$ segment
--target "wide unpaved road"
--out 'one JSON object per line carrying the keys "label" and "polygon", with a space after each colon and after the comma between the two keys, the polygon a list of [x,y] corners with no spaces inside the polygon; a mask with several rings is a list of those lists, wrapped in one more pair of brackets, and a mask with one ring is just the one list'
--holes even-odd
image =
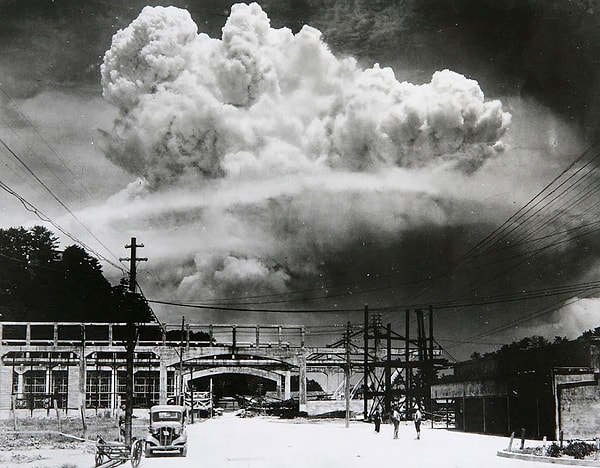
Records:
{"label": "wide unpaved road", "polygon": [[314,422],[303,420],[281,420],[269,418],[239,418],[230,414],[221,417],[188,426],[189,440],[188,454],[186,458],[172,457],[143,458],[140,466],[146,468],[156,467],[265,468],[365,468],[388,467],[492,468],[499,467],[516,468],[543,467],[543,464],[496,457],[496,451],[507,447],[507,438],[467,434],[425,427],[422,432],[421,440],[415,440],[414,428],[408,424],[401,426],[399,439],[393,440],[391,426],[383,425],[379,434],[375,434],[372,425],[353,421],[347,429],[343,421]]}

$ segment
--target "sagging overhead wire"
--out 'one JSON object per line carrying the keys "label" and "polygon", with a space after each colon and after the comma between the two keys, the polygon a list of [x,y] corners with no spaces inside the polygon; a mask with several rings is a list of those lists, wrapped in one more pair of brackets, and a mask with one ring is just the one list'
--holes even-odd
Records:
{"label": "sagging overhead wire", "polygon": [[[28,117],[24,114],[22,110],[1,85],[0,86],[0,91],[5,97],[14,109],[16,110],[22,121],[26,123],[28,127],[32,129],[38,137],[45,145],[53,156],[59,161],[62,166],[70,175],[72,179],[77,182],[81,189],[91,196],[91,194],[87,188],[52,147],[46,139]],[[54,176],[71,194],[75,195],[68,184],[67,185],[57,173],[46,163],[44,159],[40,157],[39,159],[43,162],[45,166]],[[5,119],[1,119],[8,128],[20,139],[22,143],[30,149],[32,153],[36,154],[34,150],[24,141],[18,133]]]}
{"label": "sagging overhead wire", "polygon": [[[484,282],[480,282],[459,297],[465,297],[484,286],[516,269],[526,261],[530,262],[540,253],[545,250],[553,250],[564,244],[569,244],[575,239],[592,233],[597,230],[589,230],[575,237],[571,237],[547,244],[535,250],[520,251],[521,246],[535,234],[550,229],[562,228],[563,223],[558,223],[559,218],[569,221],[576,217],[578,224],[585,224],[586,217],[590,211],[597,207],[598,202],[577,212],[576,209],[581,201],[587,199],[590,195],[599,191],[599,185],[595,183],[598,176],[597,172],[589,171],[581,178],[558,193],[554,189],[550,191],[555,194],[547,203],[512,230],[513,235],[509,239],[512,248],[518,255],[525,254],[518,263],[511,265],[491,278]],[[490,246],[487,251],[490,255],[476,268],[481,269],[486,268],[491,262],[507,262],[512,259],[503,252],[499,253],[490,250],[495,246]],[[584,187],[584,192],[576,192],[577,200],[567,199],[566,201],[559,198],[565,196],[569,192],[579,189],[580,182],[585,179],[589,179],[585,182],[590,182],[589,187]],[[568,254],[564,252],[557,258],[565,258]],[[595,154],[593,160],[598,159],[598,154]],[[557,200],[562,201],[555,207]],[[594,170],[598,169],[597,165]],[[594,215],[598,214],[594,211]]]}
{"label": "sagging overhead wire", "polygon": [[[119,257],[114,254],[82,221],[76,216],[64,202],[59,198],[54,193],[27,165],[10,147],[1,137],[0,139],[0,143],[26,170],[59,204],[62,207],[74,218],[76,222],[80,225],[108,252],[118,261]],[[92,252],[101,259],[114,266],[117,265],[113,262],[109,262],[104,256],[100,255],[88,246],[85,248]],[[66,234],[63,228],[59,228],[55,223],[50,221],[48,216],[43,215],[48,219],[44,219],[49,222],[63,233]],[[40,213],[42,212],[36,208],[33,212]],[[14,190],[10,189],[10,193],[14,195]],[[23,204],[23,198],[19,196],[19,198]],[[76,242],[84,245],[81,241],[77,240]],[[69,233],[68,237],[75,240]],[[121,271],[123,267],[116,267]],[[33,205],[27,202],[29,206],[33,207]]]}
{"label": "sagging overhead wire", "polygon": [[[462,257],[462,261],[452,273],[463,273],[469,270],[475,271],[483,266],[508,260],[527,260],[543,252],[560,248],[570,241],[598,232],[597,210],[599,203],[584,205],[598,191],[594,182],[596,176],[598,153],[588,150],[560,174],[565,175],[572,170],[565,181],[561,181],[559,176],[507,221]],[[384,312],[391,314],[406,308],[422,308],[431,305],[436,309],[451,309],[555,297],[561,298],[552,306],[542,309],[473,338],[476,339],[498,333],[511,327],[546,314],[579,299],[573,299],[574,295],[590,296],[600,291],[600,282],[591,281],[543,288],[530,289],[472,298],[463,293],[448,300],[418,303],[414,301],[404,301],[400,304],[383,307],[370,307],[371,312]],[[325,313],[362,312],[363,309],[273,309],[240,307],[239,302],[244,301],[243,306],[293,302],[297,300],[265,301],[248,302],[248,299],[259,299],[288,296],[298,291],[285,293],[225,299],[192,304],[175,301],[148,301],[178,307],[190,307],[199,309],[269,313]],[[566,227],[564,222],[559,223],[568,213],[579,208],[579,224]],[[583,164],[586,170],[575,169],[576,163],[582,161],[585,156],[592,158]],[[353,294],[390,288],[385,287],[356,290]],[[412,282],[434,284],[439,278],[419,280]],[[322,329],[314,334],[330,334],[337,330]],[[483,280],[469,291],[474,291],[485,284]],[[556,229],[547,232],[543,229],[556,225]],[[519,264],[508,267],[504,273],[516,268]],[[514,243],[504,242],[513,238],[519,241]],[[536,203],[535,200],[545,200],[547,203]],[[570,301],[565,302],[564,296],[571,297]],[[553,186],[557,181],[560,190]],[[341,292],[335,296],[347,295]],[[552,193],[549,197],[544,191]],[[516,221],[518,225],[509,225]],[[230,304],[234,299],[236,304]],[[325,294],[322,299],[329,297]]]}
{"label": "sagging overhead wire", "polygon": [[[504,262],[521,259],[522,263],[540,254],[555,250],[568,243],[569,239],[560,238],[561,235],[570,236],[570,240],[587,236],[598,230],[592,228],[597,222],[584,222],[594,218],[597,203],[580,211],[582,223],[578,225],[550,233],[544,233],[543,228],[548,226],[570,210],[585,202],[600,189],[599,185],[593,183],[598,155],[597,147],[591,146],[548,184],[531,200],[468,252],[462,256],[457,266],[445,274],[434,278],[426,277],[401,284],[393,283],[375,287],[355,289],[349,286],[368,282],[363,280],[356,283],[291,291],[274,294],[199,300],[195,303],[206,305],[251,305],[284,304],[298,302],[305,303],[341,297],[359,297],[364,294],[405,287],[410,285],[423,284],[429,285],[417,293],[404,299],[403,302],[410,303],[435,287],[444,289],[444,284],[439,281],[457,275],[461,275]],[[489,283],[489,279],[473,286],[467,292],[457,295],[461,298]],[[385,277],[379,276],[368,279],[381,281]],[[556,208],[544,218],[543,213],[549,211],[552,207]],[[531,246],[525,250],[519,250],[518,246]],[[519,264],[509,267],[506,271],[517,268]],[[316,295],[310,295],[311,291],[321,293]],[[303,297],[292,297],[300,293]],[[392,278],[396,274],[384,276]],[[520,238],[512,238],[518,234]],[[509,238],[512,242],[504,242]],[[583,167],[576,167],[581,163]]]}
{"label": "sagging overhead wire", "polygon": [[127,274],[127,270],[123,266],[111,261],[80,240],[57,223],[30,202],[20,195],[6,184],[0,180],[0,189],[14,197],[21,203],[26,210],[36,215],[39,219],[52,225],[56,229],[63,234],[76,243],[80,245],[99,259],[108,263],[122,272]]}
{"label": "sagging overhead wire", "polygon": [[[514,241],[509,235],[520,229],[531,229],[531,224],[527,224],[533,217],[550,208],[552,203],[564,195],[565,191],[561,192],[553,199],[542,205],[542,202],[546,200],[569,181],[593,163],[598,161],[599,155],[598,146],[591,146],[549,183],[528,202],[470,250],[460,257],[457,267],[453,268],[454,272],[465,267],[475,258],[484,256],[491,252],[492,247],[496,247],[509,240],[514,249]],[[575,168],[580,162],[591,155],[591,159],[581,167],[577,169],[563,181],[559,182],[562,177]],[[590,173],[586,171],[582,177],[588,178]],[[575,184],[570,184],[565,190],[572,189]],[[552,187],[558,182],[558,187]],[[593,171],[598,168],[591,167]]]}
{"label": "sagging overhead wire", "polygon": [[[520,222],[520,224],[516,224],[517,227],[524,222],[528,215],[548,197],[553,194],[569,180],[598,158],[598,145],[595,144],[590,146],[568,166],[522,207],[518,210],[474,247],[464,254],[464,258],[469,258],[477,251],[485,250],[498,243],[500,239],[505,239],[510,232],[515,229],[514,223]],[[586,163],[573,174],[569,176],[555,188],[548,193],[544,194],[565,175],[570,171],[575,168],[578,163],[591,154],[593,154],[592,159]]]}
{"label": "sagging overhead wire", "polygon": [[482,338],[494,335],[535,319],[556,311],[564,307],[575,303],[579,301],[593,296],[600,293],[600,288],[596,288],[585,295],[581,297],[572,297],[566,301],[558,301],[546,307],[537,310],[525,316],[487,331],[470,337],[454,345],[449,346],[446,348],[452,348],[467,344],[471,344]]}
{"label": "sagging overhead wire", "polygon": [[337,313],[362,312],[363,308],[351,309],[337,309],[333,308],[327,309],[268,309],[248,308],[233,306],[221,306],[205,304],[197,304],[160,300],[148,299],[149,303],[159,304],[180,307],[197,309],[226,311],[245,312],[276,313]]}
{"label": "sagging overhead wire", "polygon": [[[355,292],[350,291],[332,294],[331,293],[310,297],[303,297],[290,299],[270,300],[261,300],[267,298],[285,297],[289,295],[317,291],[317,289],[313,289],[297,290],[284,293],[226,298],[190,301],[183,301],[187,304],[192,304],[213,305],[217,306],[221,305],[225,306],[234,304],[239,305],[262,305],[273,304],[304,303],[325,300],[342,297],[350,297],[399,287],[422,283],[430,280],[427,278],[410,281],[400,284],[389,285],[365,289]],[[244,299],[262,299],[251,301]],[[174,300],[171,302],[179,302]]]}
{"label": "sagging overhead wire", "polygon": [[[426,287],[404,299],[408,303],[435,289],[438,297],[451,294],[454,301],[464,300],[470,302],[469,297],[484,286],[515,270],[527,262],[529,263],[539,256],[564,247],[574,240],[582,238],[597,231],[597,224],[599,202],[585,204],[592,196],[598,192],[600,175],[598,172],[600,152],[597,145],[592,145],[587,149],[527,203],[481,241],[462,256],[454,267],[431,281]],[[466,281],[470,286],[468,290],[456,292],[455,286],[457,278],[469,278],[476,278],[476,282]],[[507,267],[490,278],[491,265],[509,263]],[[558,258],[567,258],[567,253],[562,253]]]}
{"label": "sagging overhead wire", "polygon": [[[25,172],[31,176],[68,214],[72,216],[74,220],[88,232],[96,242],[110,254],[115,260],[119,261],[119,257],[112,252],[72,211],[34,172],[25,162],[10,146],[4,139],[0,138],[0,145],[24,168]],[[38,136],[72,176],[73,180],[77,181],[82,188],[89,194],[87,189],[69,168],[32,123],[16,104],[4,89],[0,85],[0,91],[14,108],[23,120]],[[72,193],[70,188],[45,162],[43,158],[39,158],[56,178]],[[106,260],[106,257],[95,254],[100,258],[115,267],[115,264]],[[20,138],[17,132],[3,119],[6,125]],[[122,267],[116,267],[121,271]]]}
{"label": "sagging overhead wire", "polygon": [[[594,281],[585,283],[571,284],[558,287],[533,290],[525,290],[513,293],[506,293],[483,297],[467,301],[446,301],[422,303],[406,303],[387,306],[369,308],[370,312],[395,311],[409,309],[422,309],[430,306],[436,309],[451,309],[505,303],[558,296],[585,292],[600,289],[600,281]],[[280,309],[246,308],[235,306],[220,306],[209,304],[188,303],[181,301],[171,301],[151,299],[147,299],[148,303],[153,303],[177,307],[238,312],[283,313],[328,313],[363,312],[364,308],[338,309]]]}

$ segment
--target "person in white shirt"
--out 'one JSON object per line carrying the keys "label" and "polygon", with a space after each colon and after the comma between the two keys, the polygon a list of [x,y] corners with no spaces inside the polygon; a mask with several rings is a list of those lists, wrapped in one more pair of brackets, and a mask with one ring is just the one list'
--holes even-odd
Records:
{"label": "person in white shirt", "polygon": [[417,439],[420,439],[420,429],[422,418],[422,414],[419,409],[417,409],[414,415],[414,422],[417,435]]}
{"label": "person in white shirt", "polygon": [[393,434],[393,438],[396,439],[398,438],[398,434],[400,419],[400,414],[396,406],[394,406],[391,415],[391,419],[393,426],[394,430]]}

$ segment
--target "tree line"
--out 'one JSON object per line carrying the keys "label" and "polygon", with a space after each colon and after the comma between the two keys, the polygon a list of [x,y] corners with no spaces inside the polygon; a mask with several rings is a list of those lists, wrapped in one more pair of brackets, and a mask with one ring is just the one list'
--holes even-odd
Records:
{"label": "tree line", "polygon": [[0,321],[54,321],[123,322],[128,321],[143,322],[152,321],[152,311],[142,296],[129,292],[126,280],[122,280],[118,285],[113,285],[104,277],[99,261],[77,245],[70,245],[61,251],[58,247],[59,243],[58,238],[49,230],[42,226],[35,226],[28,229],[21,227],[14,227],[0,230]]}

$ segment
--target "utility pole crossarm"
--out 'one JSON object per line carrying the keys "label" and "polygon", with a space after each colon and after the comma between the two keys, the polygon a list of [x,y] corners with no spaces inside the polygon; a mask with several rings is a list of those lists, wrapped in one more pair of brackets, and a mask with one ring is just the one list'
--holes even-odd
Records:
{"label": "utility pole crossarm", "polygon": [[137,248],[143,248],[144,244],[136,244],[136,238],[132,236],[130,244],[125,245],[125,249],[130,249],[131,252],[130,257],[118,259],[121,261],[129,261],[130,263],[129,272],[130,276],[129,281],[129,291],[135,292],[136,286],[136,268],[137,262],[144,261],[148,261],[148,258],[144,257],[137,257]]}

